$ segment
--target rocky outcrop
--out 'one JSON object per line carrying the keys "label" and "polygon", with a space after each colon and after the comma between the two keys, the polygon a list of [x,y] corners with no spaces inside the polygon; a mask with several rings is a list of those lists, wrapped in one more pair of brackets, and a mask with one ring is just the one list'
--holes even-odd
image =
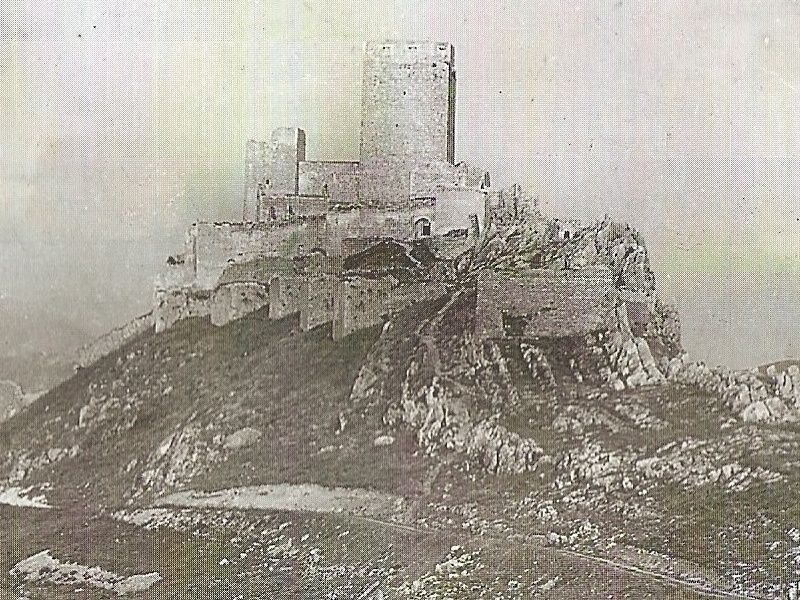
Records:
{"label": "rocky outcrop", "polygon": [[51,556],[50,550],[45,550],[15,564],[9,573],[12,577],[16,577],[29,581],[47,582],[58,585],[85,586],[114,591],[119,596],[134,593],[143,592],[162,579],[158,573],[136,574],[127,577],[104,569],[98,566],[89,567],[73,562],[65,562]]}
{"label": "rocky outcrop", "polygon": [[203,428],[197,423],[191,422],[166,437],[148,457],[134,485],[133,496],[138,496],[145,492],[162,493],[180,484],[186,483],[202,472],[220,456],[220,450],[207,440]]}
{"label": "rocky outcrop", "polygon": [[511,382],[506,359],[496,344],[475,342],[468,331],[455,331],[452,339],[441,339],[441,332],[450,328],[442,322],[453,320],[463,308],[458,302],[465,299],[467,291],[455,296],[433,317],[419,327],[420,345],[405,374],[400,399],[387,413],[385,420],[389,425],[403,424],[413,430],[418,444],[427,454],[432,455],[445,451],[453,451],[465,457],[465,469],[480,469],[495,473],[519,473],[536,469],[543,452],[536,442],[511,431],[500,422],[503,411],[512,409],[519,401],[516,390]]}
{"label": "rocky outcrop", "polygon": [[0,381],[0,422],[7,420],[22,408],[25,404],[25,397],[19,385],[12,381]]}
{"label": "rocky outcrop", "polygon": [[670,360],[667,370],[667,377],[672,382],[699,387],[707,393],[715,395],[744,422],[800,422],[800,368],[794,365],[779,373],[773,365],[763,373],[756,369],[745,371],[732,370],[722,367],[711,368],[701,362],[691,362],[685,354]]}

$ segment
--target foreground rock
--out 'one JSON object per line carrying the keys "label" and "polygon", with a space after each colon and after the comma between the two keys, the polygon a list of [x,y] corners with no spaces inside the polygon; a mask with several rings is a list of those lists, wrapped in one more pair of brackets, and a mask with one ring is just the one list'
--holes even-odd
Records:
{"label": "foreground rock", "polygon": [[28,582],[43,581],[61,585],[79,585],[111,590],[119,595],[123,595],[145,591],[162,579],[158,573],[139,574],[125,577],[98,567],[89,567],[76,563],[63,562],[51,556],[49,550],[45,550],[19,562],[10,571],[10,575],[21,578]]}

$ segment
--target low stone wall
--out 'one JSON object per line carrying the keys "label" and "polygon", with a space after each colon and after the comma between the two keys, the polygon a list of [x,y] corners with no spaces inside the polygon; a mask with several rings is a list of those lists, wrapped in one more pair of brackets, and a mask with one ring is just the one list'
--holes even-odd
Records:
{"label": "low stone wall", "polygon": [[254,282],[238,282],[219,286],[211,297],[209,309],[212,325],[220,326],[240,318],[261,308],[268,302],[268,291],[267,286]]}
{"label": "low stone wall", "polygon": [[533,269],[516,272],[507,272],[488,269],[480,273],[477,281],[476,336],[480,339],[501,338],[509,335],[525,337],[559,337],[580,335],[602,328],[606,316],[613,306],[615,294],[611,270],[602,268],[589,268],[580,270],[565,270]]}
{"label": "low stone wall", "polygon": [[84,368],[94,363],[101,358],[117,350],[128,341],[148,331],[153,327],[154,315],[152,311],[134,319],[122,326],[113,329],[78,350],[77,365]]}

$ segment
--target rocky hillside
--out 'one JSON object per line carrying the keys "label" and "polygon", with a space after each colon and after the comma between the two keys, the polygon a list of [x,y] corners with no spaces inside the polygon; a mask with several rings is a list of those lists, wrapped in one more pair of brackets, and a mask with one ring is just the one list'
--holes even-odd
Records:
{"label": "rocky hillside", "polygon": [[696,364],[681,354],[676,315],[653,297],[650,319],[631,322],[617,304],[606,316],[604,328],[585,336],[479,341],[474,336],[476,281],[482,268],[512,271],[535,264],[563,268],[590,263],[612,268],[616,287],[624,294],[652,294],[654,281],[638,234],[608,222],[574,231],[563,240],[545,224],[495,230],[475,252],[454,262],[449,277],[450,293],[438,300],[417,303],[380,325],[332,342],[329,325],[301,333],[296,316],[269,322],[266,308],[221,327],[191,318],[160,334],[145,333],[84,369],[0,426],[0,500],[24,506],[0,506],[0,598],[114,597],[128,591],[155,598],[270,598],[305,593],[307,598],[702,598],[783,598],[796,593],[800,574],[800,514],[796,498],[800,452],[795,369],[733,373]]}

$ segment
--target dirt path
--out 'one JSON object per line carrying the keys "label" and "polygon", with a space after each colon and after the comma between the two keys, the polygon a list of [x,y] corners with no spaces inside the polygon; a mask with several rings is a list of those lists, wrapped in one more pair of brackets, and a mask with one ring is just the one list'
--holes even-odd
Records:
{"label": "dirt path", "polygon": [[388,516],[403,509],[404,503],[402,498],[388,494],[353,488],[328,488],[313,484],[277,484],[226,489],[214,492],[184,491],[167,495],[158,502],[157,506],[210,507],[236,509],[263,509],[341,513],[363,516]]}

